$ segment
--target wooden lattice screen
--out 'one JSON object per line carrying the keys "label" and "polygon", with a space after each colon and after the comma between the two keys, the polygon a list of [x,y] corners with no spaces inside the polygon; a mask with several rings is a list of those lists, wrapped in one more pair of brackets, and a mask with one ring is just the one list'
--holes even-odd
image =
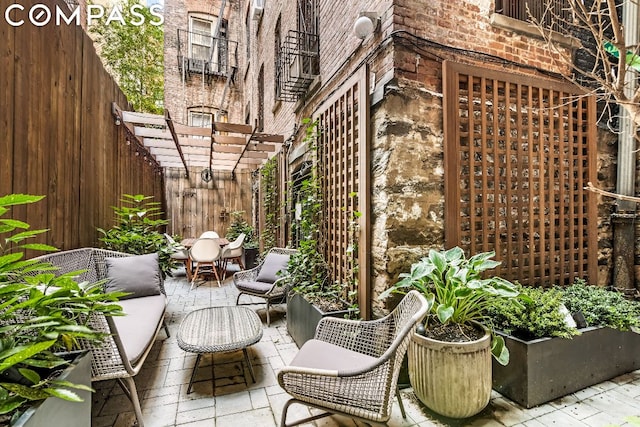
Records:
{"label": "wooden lattice screen", "polygon": [[370,315],[369,280],[368,281],[369,262],[367,255],[369,243],[368,219],[370,202],[368,132],[369,115],[368,88],[366,67],[363,68],[342,85],[341,89],[319,107],[315,116],[319,124],[318,149],[318,173],[321,180],[321,188],[323,199],[323,234],[325,245],[325,255],[333,274],[333,279],[346,283],[353,274],[354,266],[358,265],[356,277],[361,316],[367,319]]}
{"label": "wooden lattice screen", "polygon": [[446,246],[460,245],[471,254],[495,249],[498,260],[504,261],[497,274],[527,285],[547,286],[570,284],[577,276],[595,284],[597,279],[597,216],[595,195],[583,189],[588,181],[595,181],[596,167],[595,102],[592,97],[578,96],[576,88],[559,82],[489,70],[452,63],[444,63],[445,142]]}

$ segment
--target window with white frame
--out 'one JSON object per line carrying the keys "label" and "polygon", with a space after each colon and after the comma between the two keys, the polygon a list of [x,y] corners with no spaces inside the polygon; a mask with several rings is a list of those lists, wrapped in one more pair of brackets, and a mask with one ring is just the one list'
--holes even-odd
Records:
{"label": "window with white frame", "polygon": [[193,111],[189,111],[189,125],[196,127],[211,127],[212,124],[213,114],[212,112]]}
{"label": "window with white frame", "polygon": [[211,51],[213,44],[213,33],[214,29],[213,20],[209,20],[198,17],[192,16],[190,20],[189,54],[190,58],[208,61],[211,56]]}

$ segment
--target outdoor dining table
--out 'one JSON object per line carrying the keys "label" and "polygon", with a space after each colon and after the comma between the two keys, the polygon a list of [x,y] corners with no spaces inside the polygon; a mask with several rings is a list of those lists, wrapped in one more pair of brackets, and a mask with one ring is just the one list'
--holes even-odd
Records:
{"label": "outdoor dining table", "polygon": [[[180,242],[182,246],[187,249],[190,249],[198,238],[185,238]],[[230,243],[227,238],[222,237],[217,238],[213,238],[212,240],[216,241],[220,246],[222,248]],[[192,271],[192,261],[189,255],[186,261],[186,269],[188,273],[189,278]]]}

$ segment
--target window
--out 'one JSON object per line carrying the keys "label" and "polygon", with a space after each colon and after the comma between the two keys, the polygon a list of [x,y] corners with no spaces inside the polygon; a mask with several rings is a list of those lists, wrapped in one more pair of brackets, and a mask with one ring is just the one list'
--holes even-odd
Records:
{"label": "window", "polygon": [[274,89],[275,99],[280,99],[282,94],[281,93],[281,63],[282,59],[281,46],[282,42],[281,37],[281,17],[279,14],[276,24],[274,34],[275,43],[274,46],[274,59],[275,64],[274,83]]}
{"label": "window", "polygon": [[247,63],[248,63],[250,59],[251,49],[251,15],[248,11],[246,18],[245,27],[245,35],[246,51]]}
{"label": "window", "polygon": [[495,5],[495,13],[524,22],[529,22],[531,17],[543,21],[546,27],[559,33],[566,33],[573,20],[572,10],[568,3],[568,0],[554,0],[550,2],[547,0],[496,0]]}
{"label": "window", "polygon": [[258,119],[257,127],[257,131],[261,132],[264,131],[264,65],[262,65],[260,69],[258,80],[258,114],[257,121]]}
{"label": "window", "polygon": [[213,22],[208,20],[200,19],[202,18],[191,17],[190,24],[190,32],[189,55],[190,58],[208,61],[210,57],[213,38]]}
{"label": "window", "polygon": [[201,72],[208,74],[226,73],[228,65],[228,57],[227,20],[223,19],[219,20],[214,16],[191,16],[189,21],[188,44],[188,57],[191,61],[188,65],[188,71],[197,72]]}
{"label": "window", "polygon": [[212,125],[213,113],[209,112],[195,111],[189,111],[189,125],[196,127],[211,127]]}
{"label": "window", "polygon": [[318,33],[318,21],[317,17],[318,15],[317,0],[298,0],[297,27],[299,32],[317,35]]}

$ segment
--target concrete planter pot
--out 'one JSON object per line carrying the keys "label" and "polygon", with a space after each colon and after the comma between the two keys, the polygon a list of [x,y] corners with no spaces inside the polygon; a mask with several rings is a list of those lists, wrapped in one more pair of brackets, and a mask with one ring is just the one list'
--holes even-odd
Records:
{"label": "concrete planter pot", "polygon": [[506,367],[493,362],[493,388],[504,396],[527,408],[533,407],[640,368],[640,335],[630,332],[624,332],[609,328],[597,327],[581,328],[581,334],[570,339],[556,338],[545,338],[529,341],[524,341],[502,333],[510,353],[510,362]]}
{"label": "concrete planter pot", "polygon": [[[91,425],[91,392],[87,391],[74,389],[73,391],[82,398],[84,402],[71,402],[55,397],[51,397],[26,410],[13,427],[49,427],[54,426],[77,427],[85,427]],[[91,387],[91,354],[88,350],[78,355],[71,364],[60,374],[59,379],[68,381],[75,384],[80,384]]]}
{"label": "concrete planter pot", "polygon": [[437,413],[450,418],[465,418],[475,415],[484,409],[490,400],[491,390],[491,336],[487,331],[485,336],[478,340],[465,343],[454,343],[435,340],[413,333],[408,349],[409,361],[409,377],[415,393],[419,400],[430,409]]}
{"label": "concrete planter pot", "polygon": [[243,253],[243,263],[246,269],[250,269],[255,267],[258,265],[258,261],[259,249],[257,248],[244,248]]}
{"label": "concrete planter pot", "polygon": [[349,310],[344,310],[329,312],[324,312],[309,302],[302,296],[296,293],[292,293],[288,295],[287,306],[287,326],[288,332],[296,344],[299,348],[307,341],[313,338],[318,324],[323,317],[343,317],[349,313]]}

